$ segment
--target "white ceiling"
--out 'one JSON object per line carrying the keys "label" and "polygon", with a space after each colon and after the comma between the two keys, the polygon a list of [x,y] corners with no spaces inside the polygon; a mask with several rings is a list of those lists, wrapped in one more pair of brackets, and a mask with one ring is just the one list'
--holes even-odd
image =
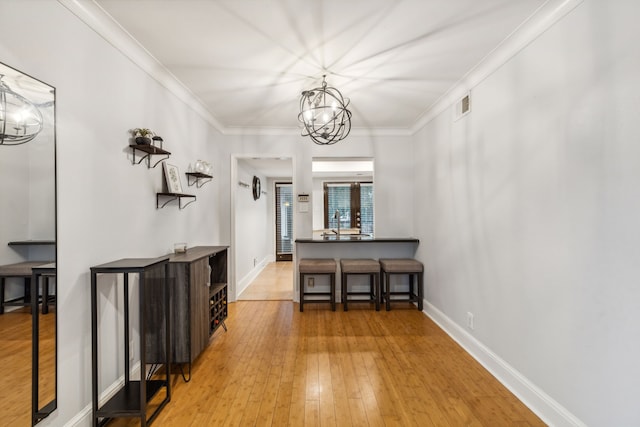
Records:
{"label": "white ceiling", "polygon": [[296,128],[300,93],[321,84],[323,74],[327,74],[328,84],[337,88],[351,100],[353,128],[397,130],[408,130],[457,82],[544,4],[544,0],[110,0],[93,0],[194,94],[224,129],[268,128]]}

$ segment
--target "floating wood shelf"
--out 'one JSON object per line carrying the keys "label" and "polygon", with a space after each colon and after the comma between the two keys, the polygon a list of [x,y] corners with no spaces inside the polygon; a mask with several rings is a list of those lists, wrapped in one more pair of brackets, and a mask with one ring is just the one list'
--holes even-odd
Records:
{"label": "floating wood shelf", "polygon": [[[141,144],[130,144],[129,147],[131,147],[133,152],[133,164],[140,164],[143,160],[147,159],[147,164],[148,168],[155,168],[160,162],[169,158],[171,153],[159,147],[153,145]],[[151,157],[156,155],[163,156],[158,160],[151,166]],[[136,162],[136,152],[140,151],[145,154]]]}

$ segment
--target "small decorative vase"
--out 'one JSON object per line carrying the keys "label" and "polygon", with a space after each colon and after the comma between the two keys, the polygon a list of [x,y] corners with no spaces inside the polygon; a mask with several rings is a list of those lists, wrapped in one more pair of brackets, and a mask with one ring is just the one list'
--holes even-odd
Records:
{"label": "small decorative vase", "polygon": [[204,173],[204,165],[202,160],[197,160],[195,164],[195,168],[196,172],[200,173]]}
{"label": "small decorative vase", "polygon": [[151,143],[151,139],[147,137],[146,137],[138,136],[140,137],[136,137],[135,140],[136,144],[141,145],[150,145]]}

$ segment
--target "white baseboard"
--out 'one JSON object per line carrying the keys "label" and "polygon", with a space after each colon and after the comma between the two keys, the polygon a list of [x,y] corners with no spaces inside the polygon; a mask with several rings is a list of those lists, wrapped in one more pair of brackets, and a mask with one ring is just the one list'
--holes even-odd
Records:
{"label": "white baseboard", "polygon": [[267,264],[272,257],[268,256],[261,261],[247,274],[240,280],[238,281],[237,286],[237,298],[239,298],[253,280],[260,274]]}
{"label": "white baseboard", "polygon": [[[92,425],[92,403],[90,403],[86,406],[70,420],[65,425],[65,427],[75,427],[88,426]],[[120,378],[105,390],[99,397],[99,405],[103,405],[105,403],[119,391],[124,385],[124,373]],[[134,377],[138,376],[140,372],[140,362],[138,361],[133,367],[130,375]]]}
{"label": "white baseboard", "polygon": [[429,317],[455,341],[460,345],[477,361],[548,425],[560,427],[587,427],[585,424],[506,362],[434,306],[425,300],[423,312]]}

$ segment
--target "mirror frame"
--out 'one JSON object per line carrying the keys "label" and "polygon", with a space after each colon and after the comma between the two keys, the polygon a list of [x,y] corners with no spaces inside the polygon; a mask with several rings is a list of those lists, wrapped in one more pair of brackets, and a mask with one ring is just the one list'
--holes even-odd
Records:
{"label": "mirror frame", "polygon": [[[57,409],[58,371],[58,291],[57,268],[58,255],[57,198],[57,127],[56,88],[38,79],[34,79],[50,88],[50,91],[53,96],[52,106],[53,110],[52,116],[53,120],[52,136],[53,140],[54,204],[54,271],[53,275],[55,282],[55,299],[53,304],[55,313],[54,324],[54,387],[53,400],[44,403],[42,407],[39,406],[40,373],[39,372],[39,316],[37,296],[37,289],[38,283],[32,283],[32,286],[36,286],[36,292],[31,294],[33,303],[32,315],[33,317],[32,324],[33,328],[32,351],[33,355],[32,360],[32,425],[35,425],[48,416]],[[46,297],[43,290],[43,298]]]}

